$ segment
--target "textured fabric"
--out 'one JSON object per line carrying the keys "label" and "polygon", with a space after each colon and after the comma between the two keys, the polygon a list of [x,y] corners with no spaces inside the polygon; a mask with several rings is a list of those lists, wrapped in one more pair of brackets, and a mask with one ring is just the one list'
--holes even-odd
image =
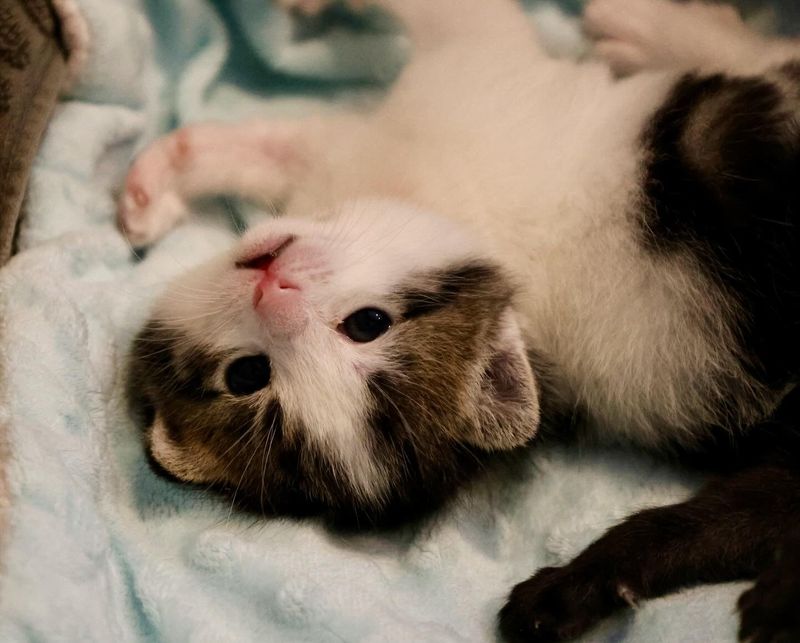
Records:
{"label": "textured fabric", "polygon": [[[223,499],[158,479],[145,465],[136,422],[126,404],[124,376],[127,350],[153,299],[170,277],[217,251],[235,236],[227,207],[209,206],[208,215],[181,226],[138,261],[114,227],[114,193],[134,151],[164,128],[192,120],[292,113],[358,98],[394,74],[402,62],[405,44],[379,24],[366,33],[344,35],[319,23],[302,26],[308,38],[297,40],[294,26],[262,0],[80,0],[94,40],[82,80],[57,110],[31,176],[27,215],[19,234],[20,253],[0,274],[0,423],[8,426],[13,455],[7,472],[14,501],[0,586],[0,641],[45,641],[492,641],[494,616],[507,590],[542,565],[563,563],[609,526],[636,508],[683,499],[698,483],[641,456],[611,451],[539,451],[511,471],[502,472],[422,528],[381,535],[342,536],[311,522],[267,520],[233,514]],[[700,588],[648,603],[588,636],[594,641],[732,641],[735,633],[734,601],[743,583]],[[528,3],[554,49],[577,51],[582,43],[574,20],[564,18],[552,3]],[[574,13],[579,3],[563,4]],[[342,46],[352,53],[337,58]]]}
{"label": "textured fabric", "polygon": [[[58,21],[48,0],[0,0],[0,266],[4,265],[11,255],[18,222],[21,215],[24,195],[34,157],[66,75],[66,53],[61,41]],[[6,529],[6,508],[8,496],[4,465],[7,457],[7,438],[4,423],[0,417],[0,546],[2,546]]]}

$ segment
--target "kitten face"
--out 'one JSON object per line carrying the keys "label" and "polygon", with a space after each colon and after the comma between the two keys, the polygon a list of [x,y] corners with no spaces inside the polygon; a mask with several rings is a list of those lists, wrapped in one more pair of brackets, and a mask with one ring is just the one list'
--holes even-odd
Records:
{"label": "kitten face", "polygon": [[511,285],[498,265],[482,256],[473,242],[451,223],[393,202],[352,203],[330,218],[318,220],[277,219],[251,231],[232,253],[198,268],[171,287],[135,344],[133,362],[134,381],[156,415],[147,432],[147,446],[154,462],[177,479],[231,490],[237,500],[263,511],[294,514],[325,511],[339,519],[376,522],[437,505],[480,468],[489,453],[516,448],[531,440],[538,424],[538,397],[513,310]]}

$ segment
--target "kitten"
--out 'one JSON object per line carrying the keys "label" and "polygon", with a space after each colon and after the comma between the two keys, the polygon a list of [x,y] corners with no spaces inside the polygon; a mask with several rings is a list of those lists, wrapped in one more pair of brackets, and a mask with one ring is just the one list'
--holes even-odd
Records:
{"label": "kitten", "polygon": [[[770,638],[794,612],[770,589],[782,582],[800,597],[800,565],[770,566],[776,549],[796,547],[784,525],[800,512],[798,397],[800,300],[797,174],[800,167],[800,47],[790,41],[767,41],[750,32],[729,8],[663,0],[592,0],[585,20],[601,55],[619,72],[651,70],[616,82],[605,65],[548,59],[524,15],[513,0],[380,0],[407,28],[417,52],[383,103],[371,113],[334,115],[302,121],[192,125],[150,145],[131,168],[121,206],[120,224],[135,244],[151,243],[187,214],[191,197],[222,191],[285,204],[285,216],[252,229],[235,249],[183,276],[160,300],[133,350],[132,377],[154,413],[145,438],[154,466],[181,481],[216,485],[257,509],[295,515],[314,513],[361,524],[393,522],[439,505],[480,472],[488,461],[569,424],[604,440],[634,442],[648,449],[712,453],[733,470],[684,503],[634,514],[563,568],[543,570],[514,589],[499,619],[502,633],[513,640],[562,640],[575,637],[620,608],[695,583],[765,575],[742,601],[742,636]],[[284,1],[302,11],[319,11],[325,2]]]}

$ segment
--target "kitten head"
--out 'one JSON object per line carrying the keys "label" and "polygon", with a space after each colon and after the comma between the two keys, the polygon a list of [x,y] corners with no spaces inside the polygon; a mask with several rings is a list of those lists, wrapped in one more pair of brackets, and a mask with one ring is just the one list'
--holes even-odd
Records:
{"label": "kitten head", "polygon": [[276,219],[252,230],[231,253],[192,271],[171,286],[135,344],[132,364],[135,385],[155,412],[145,437],[150,455],[156,466],[179,480],[230,490],[237,500],[263,511],[293,515],[323,512],[337,519],[377,524],[438,505],[479,469],[490,454],[523,446],[535,435],[538,423],[538,395],[512,305],[513,288],[500,267],[479,252],[474,243],[450,222],[395,203],[362,201],[345,206],[333,217],[318,220]]}

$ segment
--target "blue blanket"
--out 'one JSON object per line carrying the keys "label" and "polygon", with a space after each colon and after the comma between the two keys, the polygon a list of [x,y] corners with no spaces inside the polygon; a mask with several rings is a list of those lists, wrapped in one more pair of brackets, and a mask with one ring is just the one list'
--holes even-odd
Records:
{"label": "blue blanket", "polygon": [[[378,22],[354,33],[344,26],[310,25],[305,39],[295,39],[289,20],[262,0],[80,0],[95,39],[83,80],[60,105],[34,169],[18,257],[0,273],[0,423],[6,426],[13,455],[8,471],[13,500],[0,586],[0,641],[493,641],[493,619],[508,589],[540,566],[563,563],[630,510],[684,499],[699,483],[643,457],[611,450],[582,452],[554,449],[531,454],[524,466],[498,475],[424,526],[387,535],[340,536],[310,522],[254,519],[236,514],[224,500],[158,479],[145,464],[136,425],[125,406],[125,354],[153,299],[169,278],[220,249],[234,238],[230,204],[210,204],[206,214],[173,232],[139,261],[114,227],[114,194],[133,153],[156,134],[178,123],[203,119],[302,112],[372,92],[398,72],[406,52],[405,42]],[[734,602],[744,583],[698,588],[648,603],[589,635],[592,641],[728,641],[735,637]],[[527,2],[555,51],[577,51],[582,45],[574,17],[580,1],[560,3]],[[260,217],[243,210],[236,218]]]}

